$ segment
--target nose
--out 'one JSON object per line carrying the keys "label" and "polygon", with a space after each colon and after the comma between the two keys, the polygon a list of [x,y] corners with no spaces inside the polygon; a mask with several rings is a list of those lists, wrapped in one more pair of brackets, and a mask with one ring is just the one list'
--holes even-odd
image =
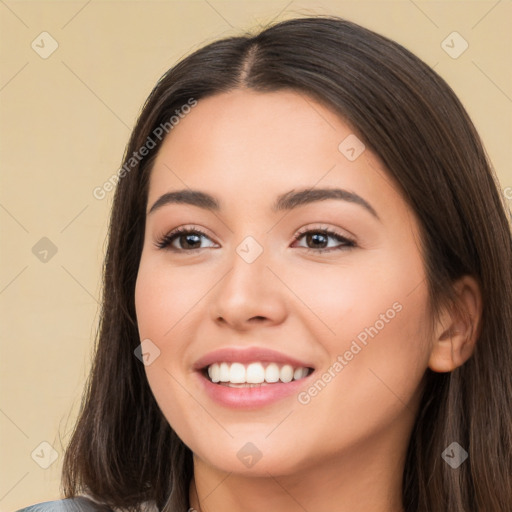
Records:
{"label": "nose", "polygon": [[276,276],[276,271],[269,255],[269,251],[265,250],[253,261],[245,258],[236,252],[232,255],[230,268],[214,289],[210,295],[211,300],[210,309],[212,320],[220,325],[241,331],[249,330],[258,326],[270,326],[282,323],[287,316],[286,301],[286,288]]}

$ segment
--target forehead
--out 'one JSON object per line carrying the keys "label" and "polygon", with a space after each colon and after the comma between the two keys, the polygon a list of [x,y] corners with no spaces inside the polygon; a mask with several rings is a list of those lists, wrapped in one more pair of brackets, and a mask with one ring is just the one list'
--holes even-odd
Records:
{"label": "forehead", "polygon": [[200,189],[231,202],[238,200],[244,205],[268,203],[269,210],[277,196],[292,189],[311,188],[342,187],[363,197],[373,198],[376,203],[398,202],[402,208],[406,207],[398,192],[376,156],[366,149],[355,159],[347,159],[346,140],[359,152],[364,147],[348,124],[332,110],[301,93],[286,90],[268,93],[256,92],[244,89],[220,94],[199,100],[197,105],[175,125],[164,141],[155,160],[151,174],[148,201],[150,207],[163,193],[187,188]]}

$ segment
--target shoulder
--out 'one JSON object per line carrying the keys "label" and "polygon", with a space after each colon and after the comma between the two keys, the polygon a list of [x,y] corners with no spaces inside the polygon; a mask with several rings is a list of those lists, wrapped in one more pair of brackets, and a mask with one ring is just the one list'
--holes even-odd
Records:
{"label": "shoulder", "polygon": [[110,509],[100,505],[85,497],[81,497],[70,498],[44,502],[28,506],[18,510],[15,512],[101,512],[105,512]]}
{"label": "shoulder", "polygon": [[[97,503],[91,499],[85,496],[75,496],[77,497],[44,502],[28,506],[24,508],[20,509],[14,512],[124,512],[120,509],[112,509],[105,505]],[[140,512],[158,512],[158,509],[154,503],[155,502],[145,502],[140,504]]]}

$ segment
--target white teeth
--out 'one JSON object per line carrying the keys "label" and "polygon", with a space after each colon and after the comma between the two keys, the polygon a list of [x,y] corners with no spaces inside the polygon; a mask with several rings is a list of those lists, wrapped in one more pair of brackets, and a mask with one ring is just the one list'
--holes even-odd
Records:
{"label": "white teeth", "polygon": [[280,373],[280,379],[281,381],[286,383],[292,381],[294,376],[294,370],[292,366],[288,365],[285,365],[281,368]]}
{"label": "white teeth", "polygon": [[253,384],[263,383],[265,380],[265,370],[260,363],[252,363],[248,365],[246,372],[246,382]]}
{"label": "white teeth", "polygon": [[295,379],[293,380],[298,380],[307,376],[308,374],[308,369],[303,367],[301,368],[299,368],[295,369],[293,378]]}
{"label": "white teeth", "polygon": [[219,377],[219,381],[222,382],[229,382],[230,376],[229,366],[228,363],[221,363],[220,366]]}
{"label": "white teeth", "polygon": [[269,363],[266,367],[260,362],[254,362],[247,365],[238,362],[232,363],[222,362],[220,363],[214,363],[208,367],[208,375],[213,383],[224,383],[233,384],[233,387],[253,387],[270,383],[275,383],[280,381],[286,383],[306,377],[309,373],[308,368],[304,367],[293,368],[290,364],[286,364],[280,367],[277,363]]}
{"label": "white teeth", "polygon": [[220,368],[218,364],[212,364],[208,369],[208,373],[211,380],[215,383],[219,382],[220,378]]}
{"label": "white teeth", "polygon": [[265,371],[265,381],[270,383],[274,383],[279,381],[280,373],[279,366],[275,363],[270,363],[267,367]]}
{"label": "white teeth", "polygon": [[245,382],[246,376],[246,371],[244,365],[240,363],[232,363],[230,368],[229,375],[229,380],[231,383],[240,384]]}

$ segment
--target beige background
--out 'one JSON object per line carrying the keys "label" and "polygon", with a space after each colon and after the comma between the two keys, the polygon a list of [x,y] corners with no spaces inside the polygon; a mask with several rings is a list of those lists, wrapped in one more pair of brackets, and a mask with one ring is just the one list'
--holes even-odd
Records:
{"label": "beige background", "polygon": [[[456,91],[475,122],[505,190],[512,199],[511,141],[512,129],[512,77],[508,57],[511,41],[512,1],[494,1],[272,1],[130,1],[30,2],[0,1],[1,61],[0,91],[1,131],[1,160],[0,219],[1,226],[0,305],[2,331],[0,417],[0,512],[12,511],[24,505],[60,498],[59,484],[62,455],[80,403],[81,392],[90,363],[92,343],[98,319],[102,259],[112,192],[103,200],[94,199],[92,192],[118,170],[126,141],[142,103],[161,74],[184,55],[217,38],[240,33],[271,21],[318,13],[338,14],[399,41],[436,69]],[[467,50],[454,60],[440,44],[455,30],[470,44]],[[43,263],[31,250],[45,236],[58,250]],[[49,36],[37,37],[46,30],[58,44],[58,49],[45,60],[31,47],[33,40],[40,53],[51,49]],[[52,448],[40,443],[47,441],[59,456],[46,470],[38,464],[47,461]]]}

